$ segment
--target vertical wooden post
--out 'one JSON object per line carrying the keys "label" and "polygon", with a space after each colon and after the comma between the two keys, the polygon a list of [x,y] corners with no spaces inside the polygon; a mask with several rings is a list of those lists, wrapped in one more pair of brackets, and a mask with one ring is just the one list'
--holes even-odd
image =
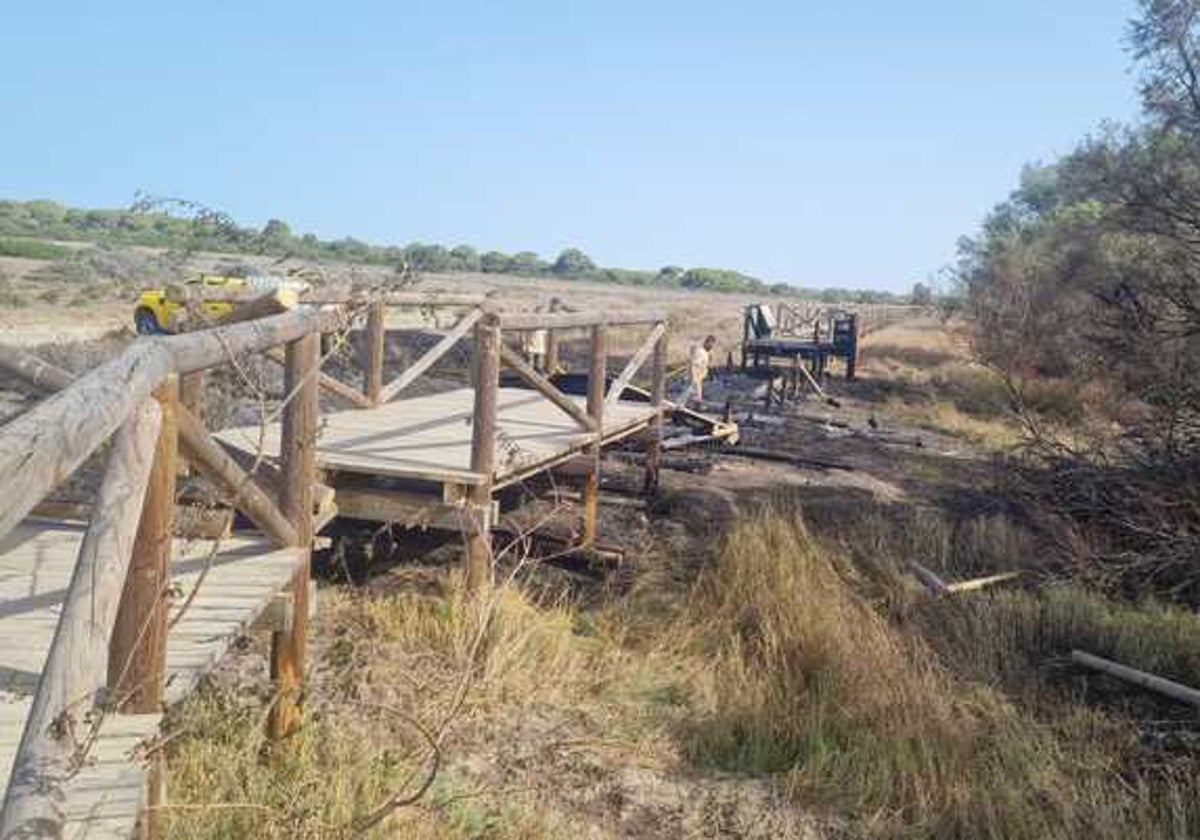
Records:
{"label": "vertical wooden post", "polygon": [[850,340],[846,360],[846,380],[854,380],[856,376],[856,370],[858,362],[858,342],[860,326],[858,314],[853,312],[850,316],[850,327],[849,332]]}
{"label": "vertical wooden post", "polygon": [[606,327],[602,324],[591,327],[587,402],[587,412],[596,423],[595,440],[588,450],[589,471],[586,476],[583,489],[583,529],[582,542],[584,546],[592,546],[596,541],[599,492],[601,443],[603,435],[603,419],[606,366]]}
{"label": "vertical wooden post", "polygon": [[203,396],[205,377],[203,369],[181,375],[179,379],[180,385],[180,402],[192,415],[198,418],[203,418]]}
{"label": "vertical wooden post", "polygon": [[[198,419],[203,419],[203,401],[205,374],[203,370],[184,374],[179,377],[180,405]],[[184,454],[180,453],[178,462],[180,475],[189,475],[192,471],[188,460]]]}
{"label": "vertical wooden post", "polygon": [[558,331],[549,328],[546,332],[546,336],[544,372],[549,378],[558,372],[559,344],[559,336]]}
{"label": "vertical wooden post", "polygon": [[171,374],[154,393],[161,410],[161,422],[152,466],[143,502],[141,516],[109,646],[108,685],[120,711],[134,714],[159,712],[162,706],[165,683],[168,574],[171,553],[177,470],[177,424],[176,413],[179,390],[178,378]]}
{"label": "vertical wooden post", "polygon": [[661,450],[663,435],[663,405],[666,394],[666,370],[668,351],[669,333],[665,331],[655,344],[652,360],[652,374],[651,401],[655,408],[656,412],[652,425],[647,454],[643,491],[647,496],[657,492],[660,474]]}
{"label": "vertical wooden post", "polygon": [[[743,338],[741,348],[741,367],[743,371],[747,368],[748,347],[750,339],[750,319],[751,317],[749,308],[745,308],[743,316]],[[758,363],[757,355],[755,355],[754,362],[756,368]]]}
{"label": "vertical wooden post", "polygon": [[313,488],[316,477],[316,438],[319,410],[319,382],[318,375],[320,335],[313,333],[286,344],[285,365],[285,392],[293,396],[283,412],[281,434],[281,510],[295,529],[297,545],[305,550],[305,556],[291,583],[292,608],[291,626],[272,633],[271,674],[277,694],[268,722],[268,735],[277,740],[292,734],[300,724],[301,714],[299,701],[305,666],[308,606],[309,556],[313,538]]}
{"label": "vertical wooden post", "polygon": [[[479,320],[474,329],[474,405],[472,427],[471,470],[484,476],[482,483],[472,486],[470,501],[477,509],[490,509],[495,455],[501,336],[499,318],[490,312]],[[466,539],[464,586],[469,593],[479,592],[490,586],[492,581],[492,551],[490,524],[478,529],[472,528]]]}
{"label": "vertical wooden post", "polygon": [[377,301],[371,304],[368,314],[365,370],[366,374],[365,395],[373,402],[378,403],[383,384],[385,344],[385,307],[383,301]]}
{"label": "vertical wooden post", "polygon": [[59,619],[16,754],[0,817],[0,838],[59,838],[65,834],[66,786],[76,773],[78,743],[75,737],[63,737],[65,733],[83,734],[88,728],[98,691],[105,685],[107,654],[133,549],[160,430],[161,410],[152,398],[136,408],[115,435],[94,510],[80,546]]}
{"label": "vertical wooden post", "polygon": [[[559,371],[559,361],[560,343],[558,330],[548,329],[546,334],[545,359],[545,373],[549,378]],[[554,313],[562,310],[561,302],[556,297],[551,299],[549,306],[549,312]]]}

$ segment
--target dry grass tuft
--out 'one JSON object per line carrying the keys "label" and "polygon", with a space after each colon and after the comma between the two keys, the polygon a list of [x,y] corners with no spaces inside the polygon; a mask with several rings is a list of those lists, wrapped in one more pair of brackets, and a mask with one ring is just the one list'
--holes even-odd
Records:
{"label": "dry grass tuft", "polygon": [[[957,677],[919,633],[907,632],[879,612],[847,578],[854,575],[842,557],[832,555],[813,540],[797,517],[776,512],[735,527],[695,592],[688,619],[688,653],[709,664],[698,678],[695,721],[688,733],[693,759],[704,766],[781,775],[800,798],[840,810],[867,836],[959,838],[1184,837],[1197,825],[1191,778],[1158,772],[1117,779],[1131,748],[1129,729],[1084,709],[1050,729],[986,684]],[[970,629],[959,625],[954,634],[970,647]]]}
{"label": "dry grass tuft", "polygon": [[635,682],[643,676],[639,668],[622,671],[628,657],[564,604],[534,605],[513,585],[500,588],[488,605],[461,602],[454,594],[330,595],[323,599],[323,637],[333,640],[320,653],[318,673],[310,688],[308,722],[289,748],[272,758],[263,734],[264,687],[256,694],[211,687],[180,705],[170,752],[172,797],[185,806],[172,813],[170,838],[277,838],[406,837],[453,840],[460,838],[553,838],[578,834],[570,820],[544,809],[537,798],[507,791],[503,785],[477,785],[444,762],[430,791],[416,807],[400,809],[382,826],[359,836],[353,824],[395,792],[416,790],[430,767],[429,738],[437,740],[445,754],[453,753],[464,739],[481,737],[530,707],[601,709],[616,676],[623,673]]}

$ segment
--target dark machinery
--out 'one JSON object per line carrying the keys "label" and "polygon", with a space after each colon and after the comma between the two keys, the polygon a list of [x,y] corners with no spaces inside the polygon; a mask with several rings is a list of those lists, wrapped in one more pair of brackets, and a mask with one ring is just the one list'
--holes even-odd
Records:
{"label": "dark machinery", "polygon": [[[829,358],[844,360],[847,379],[855,379],[860,321],[856,313],[840,310],[819,312],[804,320],[796,318],[794,312],[776,314],[768,304],[754,304],[745,307],[741,366],[747,372],[772,375],[777,359],[785,360],[788,367],[794,367],[802,361],[807,362],[812,376],[818,381],[825,375]],[[786,329],[778,327],[785,314],[791,315]]]}

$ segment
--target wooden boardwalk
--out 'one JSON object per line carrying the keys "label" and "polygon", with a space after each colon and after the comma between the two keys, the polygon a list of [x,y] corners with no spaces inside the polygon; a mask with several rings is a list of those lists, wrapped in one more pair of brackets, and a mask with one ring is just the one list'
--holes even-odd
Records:
{"label": "wooden boardwalk", "polygon": [[[342,411],[324,415],[317,443],[317,467],[322,470],[425,481],[440,484],[478,485],[485,477],[471,470],[474,389],[462,388],[434,395],[388,403],[371,409]],[[498,388],[493,484],[498,489],[533,472],[543,471],[588,446],[594,438],[538,391],[518,388]],[[644,402],[619,402],[607,408],[603,420],[603,441],[606,445],[647,427],[656,416],[656,407]],[[220,432],[216,437],[246,453],[256,453],[261,439],[264,454],[274,459],[280,452],[281,425],[275,422],[266,427],[248,426]],[[584,409],[587,402],[581,397],[567,397]]]}
{"label": "wooden boardwalk", "polygon": [[[0,777],[7,781],[36,686],[60,616],[62,603],[77,559],[85,526],[29,519],[0,540],[0,638],[8,641],[0,649]],[[209,541],[176,541],[170,575],[172,584],[185,594],[191,591],[205,566],[210,565],[202,587],[178,624],[168,633],[166,701],[175,702],[184,697],[291,580],[303,558],[301,549],[272,549],[262,538],[238,536],[221,541],[219,554],[207,563],[213,544]],[[146,763],[139,759],[139,747],[158,733],[160,714],[106,716],[83,768],[66,786],[67,838],[130,838],[144,798]]]}
{"label": "wooden boardwalk", "polygon": [[[313,536],[334,516],[461,530],[464,544],[463,587],[473,593],[494,585],[492,538],[505,486],[569,461],[580,479],[583,527],[569,538],[573,550],[596,546],[601,448],[645,431],[647,489],[655,485],[663,432],[668,328],[662,311],[506,313],[478,296],[372,291],[341,293],[281,312],[273,293],[250,300],[223,325],[168,337],[139,339],[116,357],[78,378],[28,354],[0,348],[0,366],[49,396],[0,428],[0,763],[9,769],[0,827],[2,840],[131,837],[140,815],[142,835],[153,840],[159,827],[146,808],[166,802],[165,780],[137,749],[156,733],[164,708],[180,700],[272,603],[270,667],[275,693],[267,713],[267,737],[281,743],[301,725]],[[205,372],[260,353],[284,365],[280,423],[212,434],[203,418]],[[175,540],[180,456],[256,529],[254,535],[224,538],[216,555],[210,542]],[[387,308],[435,306],[465,308],[450,331],[388,384],[383,381]],[[31,518],[39,501],[107,443],[104,471],[85,526]],[[472,339],[471,387],[413,399],[396,398],[469,333]],[[363,390],[322,372],[321,336],[348,334],[356,325],[366,329]],[[560,332],[584,329],[587,337],[587,399],[566,395],[551,380]],[[634,326],[650,331],[616,378],[607,376],[607,329]],[[503,341],[503,332],[542,335],[547,349],[539,369]],[[651,382],[647,403],[621,400],[636,374],[648,364]],[[321,415],[322,389],[358,409]],[[500,387],[500,367],[510,368],[530,389]],[[178,623],[167,621],[180,604],[204,577]],[[102,722],[95,740],[85,739],[98,716]]]}

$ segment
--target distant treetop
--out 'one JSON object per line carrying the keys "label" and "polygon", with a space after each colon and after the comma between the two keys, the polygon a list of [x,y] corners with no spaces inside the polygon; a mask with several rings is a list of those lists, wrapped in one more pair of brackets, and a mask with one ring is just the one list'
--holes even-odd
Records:
{"label": "distant treetop", "polygon": [[[784,283],[768,284],[754,277],[730,269],[665,266],[657,271],[599,267],[581,248],[565,247],[551,264],[532,251],[520,251],[511,254],[493,250],[481,254],[470,245],[460,244],[448,249],[445,245],[414,242],[404,246],[371,244],[351,237],[325,241],[310,233],[297,235],[286,221],[273,217],[260,229],[237,225],[228,215],[184,201],[162,200],[141,196],[130,209],[78,209],[50,201],[0,201],[0,237],[8,237],[6,250],[26,250],[30,247],[12,242],[11,236],[36,240],[70,240],[109,244],[139,245],[191,251],[219,251],[244,254],[264,254],[313,260],[332,259],[355,263],[404,266],[412,270],[431,273],[474,272],[527,275],[550,275],[564,278],[635,285],[826,298],[822,290],[802,290]],[[834,290],[838,301],[863,301],[863,297],[899,299],[886,293]],[[184,211],[178,215],[166,211],[173,208]]]}

